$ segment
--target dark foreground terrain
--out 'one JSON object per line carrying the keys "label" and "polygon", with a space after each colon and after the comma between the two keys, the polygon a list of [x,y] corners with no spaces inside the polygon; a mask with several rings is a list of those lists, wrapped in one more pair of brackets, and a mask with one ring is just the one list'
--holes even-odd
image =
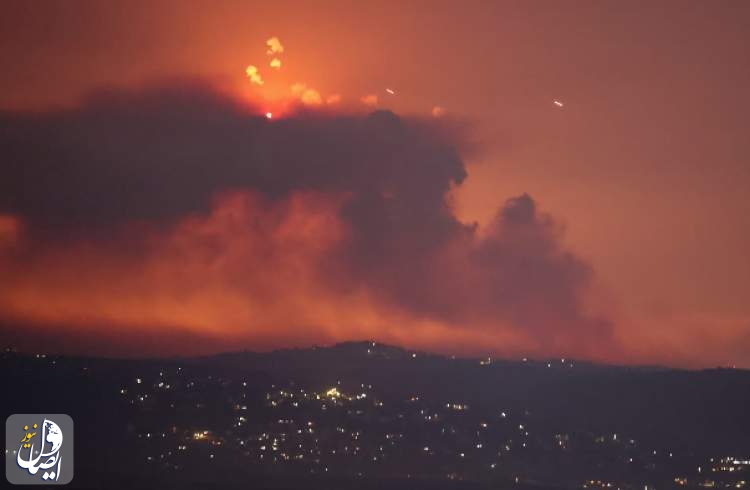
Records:
{"label": "dark foreground terrain", "polygon": [[[750,476],[750,371],[721,369],[698,371],[600,366],[561,359],[517,362],[447,358],[368,342],[356,342],[325,348],[279,351],[263,354],[242,352],[197,359],[163,360],[118,360],[18,354],[8,350],[2,356],[3,418],[13,413],[68,413],[75,422],[75,475],[72,488],[268,488],[272,489],[401,488],[477,489],[482,488],[744,488]],[[16,448],[6,448],[6,458],[14,458]]]}

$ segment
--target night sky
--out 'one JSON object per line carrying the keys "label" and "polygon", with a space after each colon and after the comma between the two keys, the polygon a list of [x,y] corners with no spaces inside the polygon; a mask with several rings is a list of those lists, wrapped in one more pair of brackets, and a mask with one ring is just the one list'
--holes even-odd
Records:
{"label": "night sky", "polygon": [[247,349],[255,350],[369,339],[449,354],[511,357],[574,357],[611,363],[750,367],[750,141],[747,118],[750,111],[749,2],[373,2],[51,2],[4,2],[0,29],[0,341],[27,350],[121,356],[188,355]]}

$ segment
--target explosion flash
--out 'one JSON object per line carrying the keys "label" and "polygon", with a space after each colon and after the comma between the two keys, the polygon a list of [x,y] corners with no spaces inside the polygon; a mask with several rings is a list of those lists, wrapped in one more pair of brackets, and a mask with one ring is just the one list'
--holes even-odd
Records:
{"label": "explosion flash", "polygon": [[279,58],[274,58],[270,61],[269,66],[272,68],[277,69],[277,70],[281,68],[281,60],[277,59]]}
{"label": "explosion flash", "polygon": [[257,68],[253,65],[249,65],[246,69],[246,74],[250,81],[255,84],[261,86],[265,83],[264,82]]}
{"label": "explosion flash", "polygon": [[274,37],[269,38],[266,42],[268,48],[266,52],[269,55],[273,55],[279,53],[284,53],[284,48],[278,37]]}

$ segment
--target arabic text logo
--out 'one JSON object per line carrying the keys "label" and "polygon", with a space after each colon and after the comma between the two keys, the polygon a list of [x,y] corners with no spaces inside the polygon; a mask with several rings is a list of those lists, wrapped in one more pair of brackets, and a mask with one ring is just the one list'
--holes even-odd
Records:
{"label": "arabic text logo", "polygon": [[[72,480],[72,439],[73,423],[69,416],[61,414],[36,415],[32,414],[17,414],[10,416],[6,422],[6,447],[18,447],[13,461],[6,457],[6,477],[11,484],[65,484]],[[15,437],[19,434],[23,436],[20,440]],[[15,443],[8,440],[14,437]],[[63,466],[63,459],[67,460]]]}

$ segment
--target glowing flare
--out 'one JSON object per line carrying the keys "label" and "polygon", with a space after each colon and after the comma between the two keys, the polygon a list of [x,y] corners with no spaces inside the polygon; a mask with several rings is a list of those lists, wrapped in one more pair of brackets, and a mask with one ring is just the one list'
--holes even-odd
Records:
{"label": "glowing flare", "polygon": [[250,64],[246,69],[246,74],[250,81],[255,84],[261,86],[265,83],[264,82],[256,66]]}
{"label": "glowing flare", "polygon": [[360,98],[360,100],[364,105],[372,107],[377,106],[378,103],[378,99],[377,95],[373,94],[369,94],[364,96]]}
{"label": "glowing flare", "polygon": [[312,89],[307,89],[304,93],[301,98],[302,102],[307,105],[319,105],[322,103],[322,99],[320,95],[316,90]]}
{"label": "glowing flare", "polygon": [[393,95],[395,95],[395,91],[393,89],[387,88],[385,90],[388,94]]}
{"label": "glowing flare", "polygon": [[268,48],[266,52],[269,55],[271,55],[284,52],[284,48],[279,39],[275,36],[270,38],[266,42]]}
{"label": "glowing flare", "polygon": [[281,62],[278,58],[274,58],[270,61],[269,66],[272,68],[277,69],[277,70],[281,68]]}
{"label": "glowing flare", "polygon": [[265,117],[268,119],[272,119],[273,115],[272,112],[266,112]]}
{"label": "glowing flare", "polygon": [[291,88],[292,94],[300,100],[303,104],[308,105],[321,105],[323,101],[321,96],[319,92],[303,83],[295,83]]}
{"label": "glowing flare", "polygon": [[562,102],[558,100],[554,100],[553,102],[556,106],[561,107],[565,106],[564,105]]}

